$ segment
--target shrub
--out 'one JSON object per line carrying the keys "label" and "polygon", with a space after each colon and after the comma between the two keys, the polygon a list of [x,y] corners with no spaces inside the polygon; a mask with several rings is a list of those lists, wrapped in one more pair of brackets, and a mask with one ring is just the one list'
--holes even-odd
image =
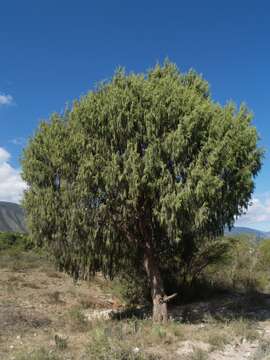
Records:
{"label": "shrub", "polygon": [[140,305],[150,303],[151,299],[151,295],[149,289],[146,274],[142,271],[139,272],[134,269],[126,272],[122,272],[118,278],[113,282],[114,289],[122,299],[128,306]]}
{"label": "shrub", "polygon": [[82,331],[86,331],[88,328],[88,324],[87,320],[82,312],[82,311],[81,307],[75,306],[77,307],[73,307],[69,312],[69,315],[72,325],[73,330]]}
{"label": "shrub", "polygon": [[269,277],[267,268],[265,266],[265,260],[261,253],[264,246],[257,244],[254,239],[246,235],[238,235],[240,236],[231,237],[230,240],[231,244],[224,255],[224,262],[220,262],[214,263],[203,271],[203,278],[216,287],[224,288],[228,289],[241,291],[249,293],[264,290],[267,286],[269,282]]}
{"label": "shrub", "polygon": [[0,251],[16,248],[22,250],[29,250],[33,248],[33,244],[30,240],[28,236],[25,234],[9,232],[0,232]]}
{"label": "shrub", "polygon": [[55,337],[55,344],[57,349],[61,350],[65,350],[68,346],[68,338],[64,338],[56,334]]}

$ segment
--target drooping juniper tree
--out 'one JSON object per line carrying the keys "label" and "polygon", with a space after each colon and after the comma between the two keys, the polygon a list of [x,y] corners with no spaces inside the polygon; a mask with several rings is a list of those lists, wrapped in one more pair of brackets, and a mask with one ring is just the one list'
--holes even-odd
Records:
{"label": "drooping juniper tree", "polygon": [[187,258],[204,243],[204,239],[213,239],[222,234],[225,226],[232,226],[235,220],[248,206],[254,186],[253,179],[260,169],[262,152],[257,146],[258,138],[256,130],[251,124],[252,116],[245,106],[241,106],[239,110],[231,103],[223,107],[211,99],[208,83],[193,71],[183,74],[172,63],[166,62],[162,67],[158,65],[145,74],[126,74],[121,70],[116,72],[112,79],[74,103],[72,108],[62,116],[54,114],[49,122],[43,122],[25,150],[22,162],[24,179],[29,186],[25,194],[24,204],[28,217],[29,230],[36,241],[47,245],[53,252],[60,268],[78,278],[86,278],[98,271],[112,277],[120,271],[127,270],[131,267],[143,267],[148,278],[153,300],[153,320],[158,321],[167,321],[167,299],[162,278],[162,267],[170,254]]}

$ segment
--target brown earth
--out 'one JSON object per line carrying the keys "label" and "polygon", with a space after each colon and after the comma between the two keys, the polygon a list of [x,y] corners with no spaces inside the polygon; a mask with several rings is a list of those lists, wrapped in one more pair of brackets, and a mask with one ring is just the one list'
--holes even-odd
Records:
{"label": "brown earth", "polygon": [[[141,320],[132,319],[110,320],[109,310],[113,310],[112,316],[123,312],[123,305],[114,293],[111,283],[98,276],[90,282],[81,281],[75,284],[68,275],[55,271],[51,263],[42,257],[32,254],[0,255],[0,360],[19,360],[23,359],[46,360],[109,359],[88,352],[89,347],[100,346],[93,335],[96,330],[104,331],[105,341],[109,336],[110,342],[121,340],[121,344],[126,344],[134,353],[134,357],[116,357],[112,359],[147,359],[166,359],[215,360],[270,359],[270,299],[268,295],[252,294],[248,296],[239,295],[229,295],[217,298],[208,302],[200,302],[182,306],[175,306],[170,309],[171,319],[167,325],[153,325],[149,319]],[[97,354],[101,351],[98,347]]]}

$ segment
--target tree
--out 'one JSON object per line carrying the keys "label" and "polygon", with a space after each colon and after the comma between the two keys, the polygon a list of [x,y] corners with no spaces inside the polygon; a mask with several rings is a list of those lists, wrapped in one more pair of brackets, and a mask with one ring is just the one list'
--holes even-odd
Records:
{"label": "tree", "polygon": [[254,186],[253,178],[260,169],[262,152],[257,146],[258,138],[256,130],[251,124],[252,115],[244,105],[238,111],[232,102],[223,107],[211,99],[208,83],[194,71],[183,74],[172,64],[166,61],[163,66],[158,65],[145,74],[127,74],[119,69],[110,81],[103,83],[78,101],[63,116],[54,114],[49,122],[43,122],[25,150],[22,161],[23,177],[29,186],[25,194],[24,204],[28,217],[28,226],[33,238],[40,243],[46,244],[53,252],[60,268],[77,277],[87,278],[99,270],[111,278],[120,271],[143,267],[147,275],[153,301],[153,320],[158,321],[167,321],[167,298],[163,283],[162,270],[168,258],[181,257],[187,263],[204,243],[222,234],[225,225],[231,227],[236,219],[248,206]]}

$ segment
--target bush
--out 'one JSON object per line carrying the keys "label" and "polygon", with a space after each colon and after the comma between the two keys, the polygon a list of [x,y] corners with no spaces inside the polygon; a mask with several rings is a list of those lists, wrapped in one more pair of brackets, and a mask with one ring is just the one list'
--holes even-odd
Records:
{"label": "bush", "polygon": [[246,235],[235,236],[230,238],[231,243],[230,247],[225,255],[226,261],[222,263],[214,263],[204,270],[203,277],[205,279],[214,286],[221,288],[240,291],[249,293],[263,290],[267,287],[269,280],[268,270],[266,266],[261,264],[265,264],[265,260],[262,255],[262,251],[264,242],[261,244],[257,244],[253,239]]}
{"label": "bush", "polygon": [[7,232],[0,232],[0,251],[12,249],[17,248],[15,249],[21,250],[25,250],[23,251],[29,250],[33,248],[33,244],[30,240],[28,236],[26,234]]}
{"label": "bush", "polygon": [[150,303],[151,299],[151,296],[146,276],[143,271],[139,273],[134,270],[134,271],[125,272],[121,273],[119,277],[113,282],[114,290],[121,299],[129,306],[141,305],[145,305],[146,303]]}
{"label": "bush", "polygon": [[71,323],[72,329],[75,331],[83,332],[88,330],[89,324],[87,320],[82,311],[82,308],[77,306],[74,307],[69,310],[69,316]]}
{"label": "bush", "polygon": [[[268,289],[270,281],[269,263],[270,255],[270,240],[265,240],[258,243],[251,237],[247,235],[225,237],[218,240],[206,241],[204,247],[197,252],[195,250],[188,262],[184,257],[178,258],[174,257],[172,254],[168,254],[168,258],[161,270],[164,279],[165,293],[170,294],[176,292],[182,294],[173,301],[189,302],[195,300],[205,300],[228,291],[240,291],[249,295],[264,291]],[[128,306],[150,303],[151,299],[147,284],[147,279],[144,273],[133,270],[124,272],[113,282],[114,290],[117,296],[121,296]]]}
{"label": "bush", "polygon": [[[191,301],[198,298],[203,299],[207,298],[212,295],[224,290],[221,282],[214,285],[212,276],[207,272],[208,268],[213,268],[215,274],[227,266],[231,266],[231,252],[235,244],[235,240],[230,238],[225,237],[221,239],[209,240],[204,239],[204,244],[198,251],[193,250],[191,255],[186,258],[184,252],[181,257],[168,252],[166,260],[161,268],[165,290],[165,293],[169,295],[176,292],[182,295],[173,299],[174,303],[179,301],[184,302]],[[136,305],[147,304],[151,303],[151,296],[144,271],[140,271],[134,269],[122,273],[113,284],[116,295],[121,297],[127,304],[132,306]]]}

